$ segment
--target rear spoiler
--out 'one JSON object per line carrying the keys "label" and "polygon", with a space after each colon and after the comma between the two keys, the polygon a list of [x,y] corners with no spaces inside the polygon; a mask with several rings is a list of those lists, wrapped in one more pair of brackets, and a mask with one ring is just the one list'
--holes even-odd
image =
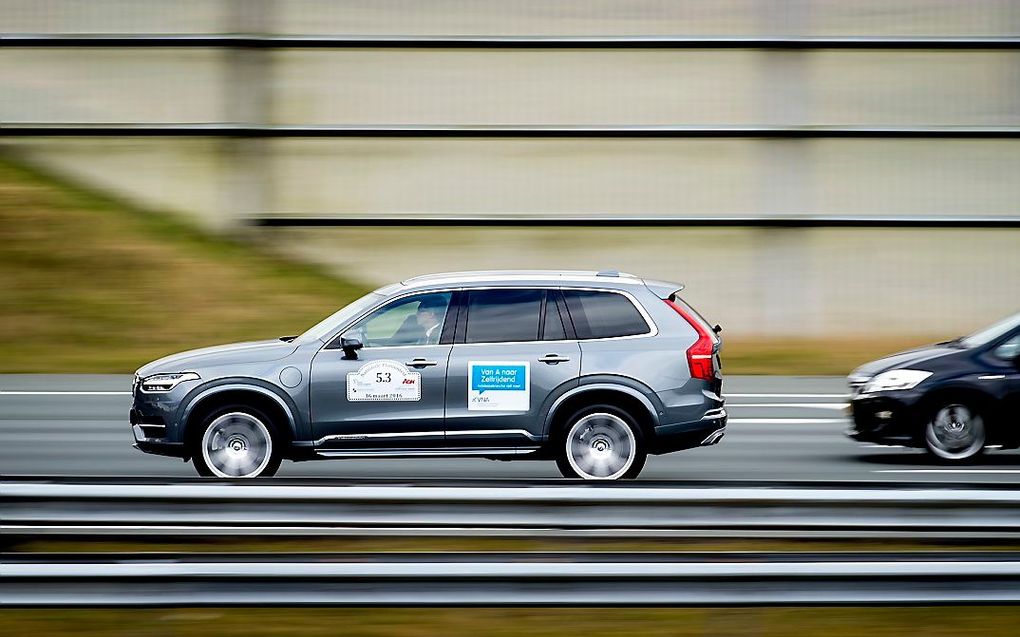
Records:
{"label": "rear spoiler", "polygon": [[674,302],[680,301],[686,307],[690,308],[693,313],[708,327],[717,335],[721,333],[722,329],[720,325],[710,323],[695,310],[685,303],[679,298],[679,293],[686,287],[682,284],[658,281],[645,281],[645,286],[654,294],[661,299]]}
{"label": "rear spoiler", "polygon": [[677,295],[685,288],[684,284],[659,281],[649,281],[645,280],[644,284],[650,291],[661,299],[666,300],[675,300]]}

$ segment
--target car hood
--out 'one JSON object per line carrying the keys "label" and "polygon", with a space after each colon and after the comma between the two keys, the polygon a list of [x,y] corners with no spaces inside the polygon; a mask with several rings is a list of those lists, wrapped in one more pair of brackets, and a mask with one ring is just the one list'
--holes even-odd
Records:
{"label": "car hood", "polygon": [[885,371],[902,368],[915,368],[922,364],[947,355],[961,352],[959,348],[948,346],[944,344],[938,344],[918,348],[902,352],[885,357],[858,367],[850,376],[855,377],[872,377]]}
{"label": "car hood", "polygon": [[291,353],[298,347],[295,343],[272,339],[272,340],[245,342],[191,350],[167,356],[142,366],[136,373],[142,377],[157,373],[167,373],[189,371],[202,367],[264,362],[281,359]]}

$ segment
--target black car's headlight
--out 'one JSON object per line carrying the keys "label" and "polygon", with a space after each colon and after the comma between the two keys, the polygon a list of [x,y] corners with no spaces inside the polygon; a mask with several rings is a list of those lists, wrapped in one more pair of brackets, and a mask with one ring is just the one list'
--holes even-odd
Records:
{"label": "black car's headlight", "polygon": [[140,385],[142,392],[149,393],[156,393],[169,392],[182,382],[200,380],[200,376],[196,373],[192,372],[180,372],[176,373],[155,374],[142,379]]}
{"label": "black car's headlight", "polygon": [[878,374],[864,385],[861,393],[870,393],[884,391],[909,390],[915,387],[934,373],[929,371],[905,369],[895,369]]}

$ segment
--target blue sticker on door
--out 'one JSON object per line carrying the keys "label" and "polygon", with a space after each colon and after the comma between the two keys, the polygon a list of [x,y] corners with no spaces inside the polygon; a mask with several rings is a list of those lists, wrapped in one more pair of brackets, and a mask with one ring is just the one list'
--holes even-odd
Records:
{"label": "blue sticker on door", "polygon": [[530,370],[528,362],[512,361],[468,361],[468,410],[508,411],[530,411]]}

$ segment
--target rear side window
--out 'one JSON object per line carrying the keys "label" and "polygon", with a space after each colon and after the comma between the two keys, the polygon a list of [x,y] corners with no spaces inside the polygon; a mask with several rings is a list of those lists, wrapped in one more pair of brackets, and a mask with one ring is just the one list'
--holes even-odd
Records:
{"label": "rear side window", "polygon": [[611,292],[579,290],[562,290],[578,339],[591,339],[617,337],[644,334],[649,332],[649,326],[641,314],[630,300],[624,295]]}
{"label": "rear side window", "polygon": [[490,343],[532,341],[538,340],[539,328],[544,290],[513,289],[468,291],[467,320],[465,335],[465,343]]}

